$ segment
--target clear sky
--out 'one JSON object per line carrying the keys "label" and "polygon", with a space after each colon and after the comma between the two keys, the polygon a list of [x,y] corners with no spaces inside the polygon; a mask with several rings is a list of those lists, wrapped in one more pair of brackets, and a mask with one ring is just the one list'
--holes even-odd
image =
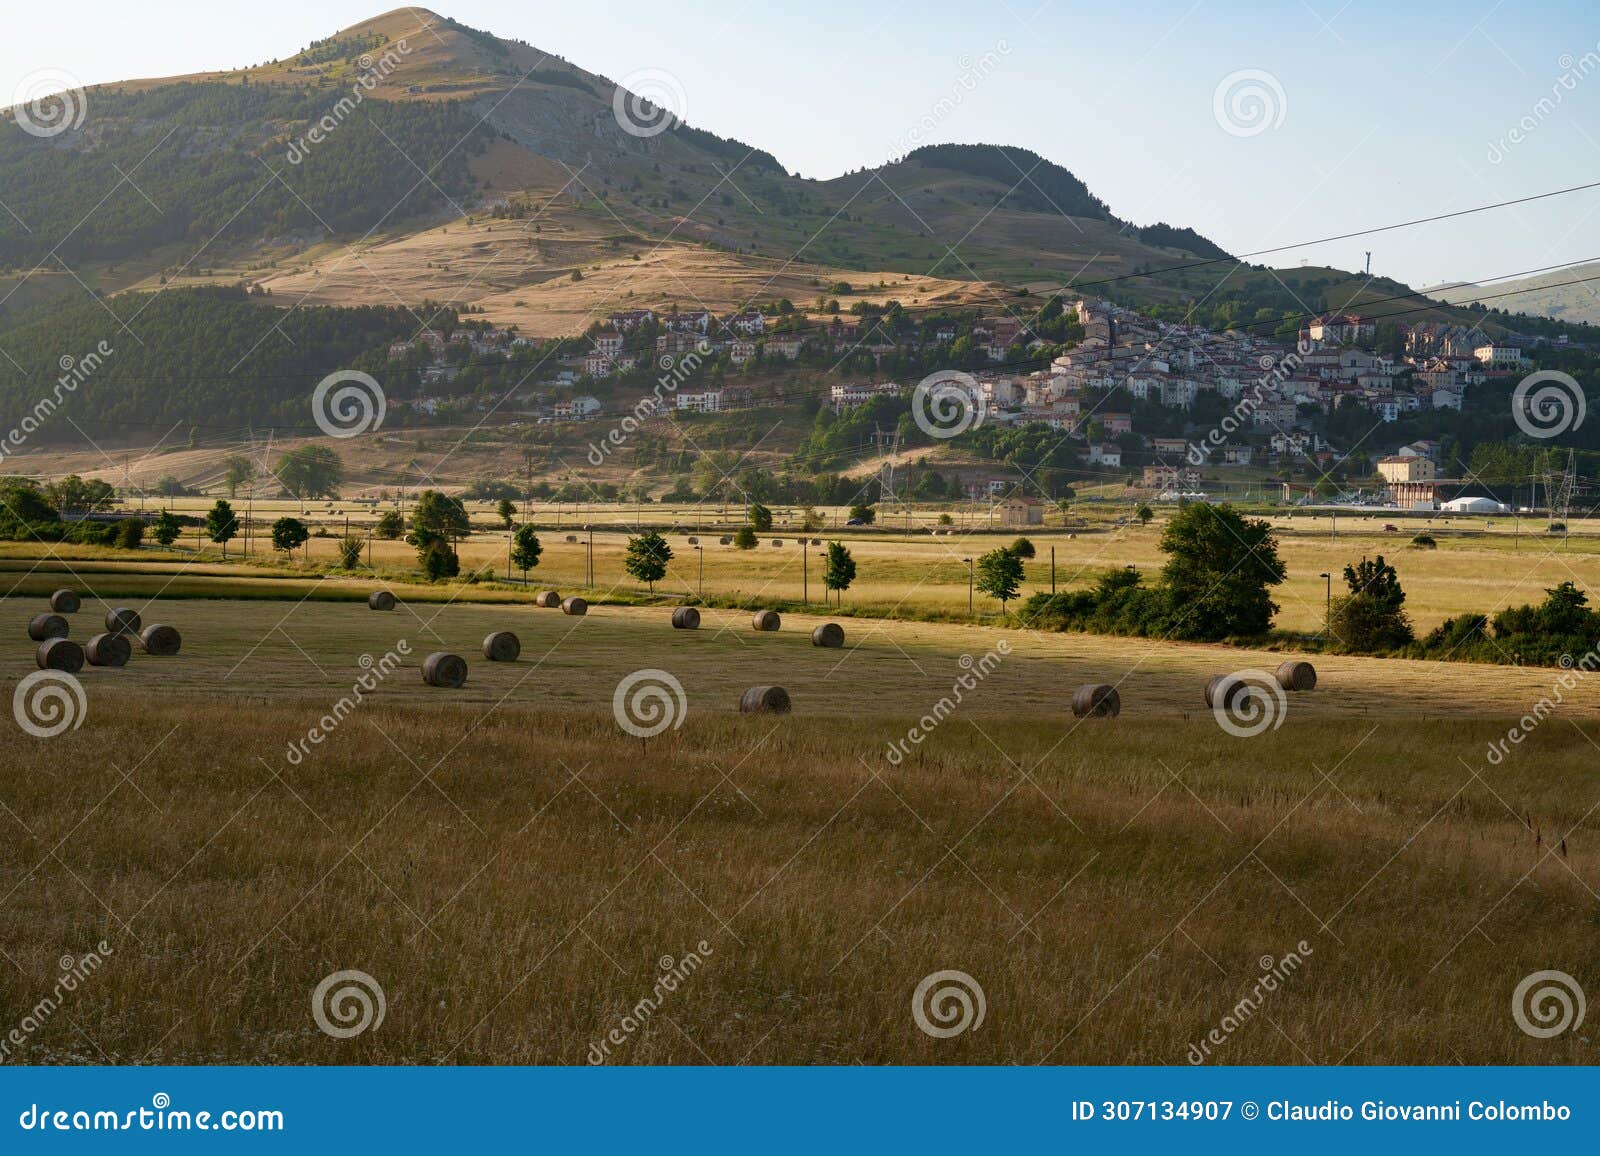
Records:
{"label": "clear sky", "polygon": [[[785,4],[737,0],[561,4],[512,0],[451,0],[430,7],[470,25],[515,38],[614,79],[646,67],[670,72],[682,87],[689,123],[766,148],[791,170],[819,178],[881,163],[915,143],[984,142],[1025,146],[1070,169],[1126,220],[1191,225],[1234,252],[1244,252],[1600,180],[1600,20],[1592,2],[1476,0],[1400,4],[1365,0],[1139,3],[936,0]],[[10,4],[0,46],[0,104],[32,73],[59,68],[84,84],[242,65],[281,56],[391,6],[383,0],[78,0],[69,5]],[[1272,257],[1274,265],[1310,260],[1359,269],[1371,247],[1374,270],[1419,285],[1490,277],[1600,255],[1600,188],[1527,206]],[[1231,76],[1245,100],[1233,113],[1219,86]],[[1266,121],[1251,120],[1250,90],[1266,98]]]}

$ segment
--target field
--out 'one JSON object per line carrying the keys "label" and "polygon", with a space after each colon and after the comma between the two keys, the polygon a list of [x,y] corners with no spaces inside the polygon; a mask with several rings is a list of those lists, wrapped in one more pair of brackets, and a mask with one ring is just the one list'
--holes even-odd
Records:
{"label": "field", "polygon": [[[1575,1032],[1539,1041],[1516,1027],[1511,992],[1535,970],[1582,971],[1600,948],[1600,858],[1589,838],[1599,728],[1581,671],[1563,692],[1559,672],[1318,657],[1319,688],[1286,698],[1278,727],[1248,738],[1227,734],[1200,701],[1208,674],[1275,664],[1277,654],[943,623],[847,620],[844,650],[811,648],[808,617],[786,614],[781,633],[755,634],[742,613],[709,609],[698,633],[672,631],[664,607],[597,606],[583,619],[518,604],[406,600],[388,615],[345,600],[227,597],[241,577],[219,574],[208,596],[133,603],[185,631],[182,655],[82,671],[82,725],[50,739],[15,732],[0,756],[0,941],[0,997],[17,1023],[52,990],[61,962],[106,943],[102,966],[25,1037],[21,1062],[1183,1063],[1217,1030],[1207,1063],[1593,1063],[1594,1047]],[[311,1006],[319,982],[344,969],[365,972],[385,994],[383,1022],[346,1040],[319,1031]],[[925,976],[958,969],[983,993],[984,1021],[947,1039],[919,1030],[912,995]],[[612,705],[619,679],[654,667],[683,686],[673,728],[644,739],[622,729]],[[8,685],[33,669],[23,627],[42,599],[20,591],[0,604]],[[1076,722],[1065,707],[1072,688],[1091,679],[1121,686],[1122,717]],[[469,657],[469,682],[456,692],[421,685],[420,657],[443,648]],[[773,681],[793,693],[791,716],[740,716],[739,692]],[[488,664],[476,647],[490,629],[515,629],[524,648],[517,664]],[[1556,693],[1564,700],[1499,758],[1488,754],[1510,725]],[[352,705],[352,684],[389,654],[402,663]],[[82,640],[104,610],[90,598],[72,624]],[[94,571],[77,583],[89,591],[134,577]]]}
{"label": "field", "polygon": [[[1280,629],[1310,635],[1322,629],[1331,573],[1333,595],[1343,593],[1342,569],[1365,556],[1383,554],[1399,571],[1413,625],[1423,634],[1450,616],[1542,601],[1545,589],[1569,580],[1588,590],[1600,585],[1600,522],[1573,520],[1571,537],[1551,539],[1535,519],[1408,519],[1392,514],[1332,520],[1303,514],[1273,517],[1290,578],[1274,591]],[[622,556],[637,519],[662,527],[676,556],[656,594],[670,602],[697,594],[723,602],[821,603],[821,547],[801,548],[796,509],[776,508],[778,523],[755,550],[740,551],[720,543],[744,518],[743,506],[706,504],[698,506],[541,506],[534,511],[545,552],[529,583],[604,599],[645,599],[650,593],[623,573]],[[94,575],[94,585],[108,594],[363,597],[368,584],[327,575],[348,522],[353,534],[367,536],[377,508],[349,502],[306,507],[294,502],[256,502],[247,568],[242,539],[231,543],[227,560],[191,528],[171,554],[57,546],[44,556],[36,544],[0,545],[0,590],[47,594],[62,574]],[[928,506],[905,517],[897,513],[872,530],[845,528],[846,509],[821,508],[829,527],[805,535],[849,544],[858,565],[858,577],[843,599],[842,613],[883,617],[969,618],[969,570],[965,560],[1012,541],[1020,531],[990,524],[986,509]],[[1070,534],[1057,525],[1026,530],[1038,553],[1028,565],[1022,596],[1051,589],[1051,554],[1055,555],[1055,587],[1064,590],[1088,586],[1105,570],[1134,565],[1153,578],[1162,565],[1160,519],[1150,526],[1118,525],[1107,512]],[[460,546],[463,568],[499,578],[496,588],[474,589],[469,597],[483,600],[524,598],[520,572],[507,577],[507,538],[488,503],[473,503],[475,534]],[[271,550],[266,529],[282,513],[300,517],[326,537],[314,537],[292,562]],[[388,582],[408,582],[416,576],[416,552],[402,541],[378,541],[370,546],[371,563]],[[971,599],[973,618],[999,623],[999,605],[978,594]],[[437,602],[463,597],[459,589],[422,587],[408,596]],[[212,499],[178,499],[169,504],[178,512],[200,517]],[[1411,536],[1424,531],[1436,537],[1437,549],[1411,547]],[[593,583],[588,587],[589,526],[593,528]],[[949,510],[955,523],[946,535],[935,520]],[[1383,532],[1386,519],[1394,519],[1399,532]]]}

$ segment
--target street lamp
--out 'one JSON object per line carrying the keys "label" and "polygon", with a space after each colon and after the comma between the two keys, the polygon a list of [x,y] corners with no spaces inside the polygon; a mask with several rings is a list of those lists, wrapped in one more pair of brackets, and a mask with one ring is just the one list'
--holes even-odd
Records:
{"label": "street lamp", "polygon": [[962,562],[968,565],[969,571],[969,618],[973,613],[974,571],[973,560],[971,557],[962,558]]}
{"label": "street lamp", "polygon": [[584,525],[588,535],[586,569],[586,586],[591,589],[594,585],[593,548],[593,530],[592,525]]}
{"label": "street lamp", "polygon": [[703,546],[697,544],[693,548],[698,555],[698,595],[703,601],[703,580],[704,558],[704,550]]}
{"label": "street lamp", "polygon": [[1331,619],[1331,572],[1323,572],[1318,575],[1327,581],[1326,606],[1325,627]]}

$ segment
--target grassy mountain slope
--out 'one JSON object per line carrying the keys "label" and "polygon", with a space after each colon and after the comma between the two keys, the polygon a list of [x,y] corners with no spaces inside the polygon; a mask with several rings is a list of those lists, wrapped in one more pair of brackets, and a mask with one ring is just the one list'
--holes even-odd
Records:
{"label": "grassy mountain slope", "polygon": [[[838,279],[917,308],[972,305],[1001,311],[1014,291],[1081,284],[1130,304],[1228,306],[1239,314],[1331,308],[1373,290],[1357,275],[1331,270],[1309,289],[1307,270],[1279,272],[1225,262],[1223,250],[1189,226],[1124,222],[1069,171],[1020,147],[928,145],[893,163],[822,182],[791,176],[771,153],[674,121],[657,134],[625,132],[614,111],[615,83],[542,51],[413,7],[397,9],[310,44],[293,56],[226,71],[92,88],[81,128],[42,141],[5,122],[0,129],[0,285],[0,314],[46,296],[244,282],[272,290],[254,303],[395,306],[436,300],[541,334],[570,333],[612,308],[677,304],[725,309],[780,295],[807,304]],[[1218,265],[1145,276],[1200,259]]]}

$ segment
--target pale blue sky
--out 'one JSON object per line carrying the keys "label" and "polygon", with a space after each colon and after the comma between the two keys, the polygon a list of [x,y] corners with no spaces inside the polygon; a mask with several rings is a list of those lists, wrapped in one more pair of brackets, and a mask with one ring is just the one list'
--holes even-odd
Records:
{"label": "pale blue sky", "polygon": [[[432,7],[468,24],[513,37],[615,79],[642,68],[666,69],[681,83],[690,123],[766,148],[793,171],[820,178],[885,161],[913,140],[1005,143],[1028,147],[1075,172],[1124,219],[1190,224],[1236,253],[1600,180],[1600,19],[1591,5],[1573,3],[1381,3],[1376,0],[1142,4],[929,0],[781,5],[750,2],[569,3],[453,0]],[[387,8],[383,0],[78,1],[70,6],[12,5],[0,48],[0,104],[30,72],[60,68],[84,83],[242,65],[282,55]],[[1487,277],[1600,255],[1599,189],[1533,205],[1272,258],[1293,265],[1303,256],[1356,269],[1371,246],[1374,270],[1418,284]],[[1283,98],[1262,82],[1281,120],[1253,136],[1230,135],[1218,121],[1213,100],[1224,77],[1246,69],[1271,74]],[[1509,138],[1523,118],[1531,128],[1519,144]]]}

